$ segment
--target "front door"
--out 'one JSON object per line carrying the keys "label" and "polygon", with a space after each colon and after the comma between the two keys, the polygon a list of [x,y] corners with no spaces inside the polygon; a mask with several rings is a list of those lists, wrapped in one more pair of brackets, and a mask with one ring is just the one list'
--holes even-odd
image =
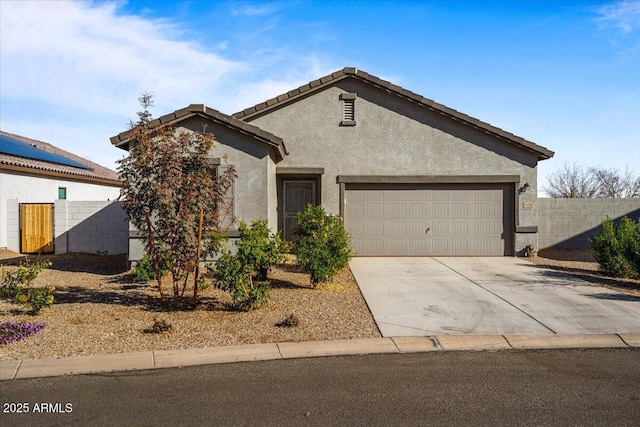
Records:
{"label": "front door", "polygon": [[296,217],[299,212],[304,211],[309,204],[316,205],[316,180],[284,180],[283,183],[283,236],[284,240],[291,241],[297,240],[294,233],[297,222]]}

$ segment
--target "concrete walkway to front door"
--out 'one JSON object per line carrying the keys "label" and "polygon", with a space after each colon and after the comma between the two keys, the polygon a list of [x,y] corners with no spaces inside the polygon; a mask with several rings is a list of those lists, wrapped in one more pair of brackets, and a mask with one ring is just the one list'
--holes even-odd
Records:
{"label": "concrete walkway to front door", "polygon": [[418,336],[452,334],[586,334],[609,333],[640,333],[640,299],[589,283],[569,275],[533,264],[524,259],[509,257],[484,258],[476,257],[359,257],[351,260],[349,264],[377,324],[383,336]]}

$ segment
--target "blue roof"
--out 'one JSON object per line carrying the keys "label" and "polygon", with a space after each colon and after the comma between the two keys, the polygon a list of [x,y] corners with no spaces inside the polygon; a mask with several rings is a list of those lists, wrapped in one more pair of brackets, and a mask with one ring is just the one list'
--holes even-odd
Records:
{"label": "blue roof", "polygon": [[4,135],[0,135],[0,153],[20,157],[48,162],[88,170],[93,170],[92,168],[77,161],[68,158],[59,154],[46,151],[29,144]]}

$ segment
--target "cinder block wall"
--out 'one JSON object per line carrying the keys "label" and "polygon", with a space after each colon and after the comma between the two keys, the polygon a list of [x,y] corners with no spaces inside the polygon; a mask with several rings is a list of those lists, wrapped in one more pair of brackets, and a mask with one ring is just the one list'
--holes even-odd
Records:
{"label": "cinder block wall", "polygon": [[[145,246],[140,234],[131,223],[130,225],[129,234],[129,246],[128,259],[130,267],[135,267],[138,261],[146,254],[145,250]],[[223,247],[223,248],[228,250],[233,254],[237,254],[237,243],[240,238],[233,233],[228,239]],[[205,262],[215,261],[218,257],[216,254],[215,256],[203,258]]]}
{"label": "cinder block wall", "polygon": [[636,222],[640,216],[640,198],[624,199],[595,199],[539,198],[538,203],[538,243],[539,249],[549,248],[576,249],[590,248],[589,238],[601,231],[601,223],[608,215],[611,219],[619,221],[622,217],[627,216]]}
{"label": "cinder block wall", "polygon": [[55,253],[80,252],[87,253],[116,254],[127,253],[128,247],[128,220],[118,201],[78,201],[56,200],[54,204],[54,225]]}

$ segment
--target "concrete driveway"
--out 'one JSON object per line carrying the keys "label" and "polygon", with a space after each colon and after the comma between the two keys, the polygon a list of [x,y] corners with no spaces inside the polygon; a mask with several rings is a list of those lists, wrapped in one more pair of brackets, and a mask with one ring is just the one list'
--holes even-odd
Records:
{"label": "concrete driveway", "polygon": [[507,257],[485,258],[461,257],[362,257],[352,259],[349,264],[377,324],[383,336],[414,336],[456,334],[583,334],[610,333],[640,333],[640,299],[597,286],[557,271],[541,267],[522,259]]}

